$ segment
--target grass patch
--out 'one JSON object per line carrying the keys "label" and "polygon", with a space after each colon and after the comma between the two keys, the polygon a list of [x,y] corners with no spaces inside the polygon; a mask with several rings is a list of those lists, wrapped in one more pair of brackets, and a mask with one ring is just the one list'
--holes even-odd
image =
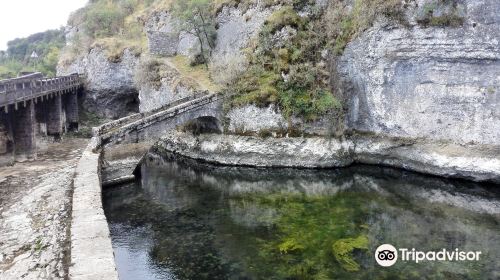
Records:
{"label": "grass patch", "polygon": [[372,26],[378,16],[384,16],[400,24],[404,25],[408,24],[404,16],[404,6],[400,0],[372,0],[368,1],[360,0],[355,0],[354,5],[351,10],[344,1],[332,1],[328,6],[322,21],[325,27],[324,31],[329,40],[328,44],[337,55],[341,55],[347,44],[357,37],[361,33]]}
{"label": "grass patch", "polygon": [[178,55],[174,57],[167,58],[167,62],[174,68],[178,71],[181,76],[189,79],[193,81],[199,85],[200,89],[205,90],[212,92],[216,92],[222,89],[219,86],[215,84],[210,77],[210,74],[206,66],[207,65],[201,65],[191,66],[189,60],[186,56]]}
{"label": "grass patch", "polygon": [[108,61],[116,63],[121,61],[123,54],[125,50],[129,50],[134,56],[139,56],[145,48],[145,44],[144,41],[115,37],[110,37],[108,38],[101,38],[97,39],[90,48],[98,48],[103,49],[108,60]]}
{"label": "grass patch", "polygon": [[292,6],[286,6],[276,11],[267,18],[264,24],[264,26],[267,30],[263,32],[268,32],[272,33],[288,25],[295,28],[300,28],[304,24],[302,19],[293,8]]}
{"label": "grass patch", "polygon": [[35,242],[35,243],[33,247],[35,252],[41,252],[45,247],[42,242],[42,241],[41,237],[38,237]]}

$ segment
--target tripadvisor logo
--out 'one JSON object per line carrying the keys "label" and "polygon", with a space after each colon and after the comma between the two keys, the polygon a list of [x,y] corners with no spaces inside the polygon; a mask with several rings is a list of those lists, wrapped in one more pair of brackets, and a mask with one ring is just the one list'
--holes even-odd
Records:
{"label": "tripadvisor logo", "polygon": [[375,258],[378,264],[382,266],[387,267],[391,266],[395,264],[398,258],[398,253],[395,247],[389,244],[384,244],[379,246],[376,250],[375,254]]}
{"label": "tripadvisor logo", "polygon": [[442,249],[437,251],[418,251],[413,248],[410,250],[406,248],[401,248],[398,250],[390,244],[383,244],[378,247],[375,252],[375,260],[380,266],[389,267],[393,265],[397,262],[398,258],[402,261],[411,261],[417,263],[424,261],[477,261],[480,259],[481,251],[460,251],[457,249],[450,251],[446,249]]}

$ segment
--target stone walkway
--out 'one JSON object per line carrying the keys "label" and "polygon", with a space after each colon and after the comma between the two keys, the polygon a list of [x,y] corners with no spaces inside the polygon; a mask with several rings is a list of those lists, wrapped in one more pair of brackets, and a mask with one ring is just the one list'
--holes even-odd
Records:
{"label": "stone walkway", "polygon": [[40,152],[37,161],[19,163],[14,166],[0,168],[0,279],[62,279],[67,278],[69,261],[69,232],[72,189],[72,183],[75,167],[88,140],[68,138],[61,143],[49,144],[47,152]]}

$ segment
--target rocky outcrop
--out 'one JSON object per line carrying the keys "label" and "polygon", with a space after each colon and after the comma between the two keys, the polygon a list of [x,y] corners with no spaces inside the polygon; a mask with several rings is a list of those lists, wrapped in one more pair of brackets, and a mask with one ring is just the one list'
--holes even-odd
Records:
{"label": "rocky outcrop", "polygon": [[[343,56],[338,59],[338,69],[348,97],[348,126],[353,129],[398,137],[423,138],[434,140],[444,140],[459,143],[475,143],[500,145],[500,47],[498,35],[500,31],[500,1],[491,0],[435,1],[427,0],[418,0],[414,6],[408,8],[406,17],[409,27],[382,19],[346,47]],[[422,19],[430,13],[443,22],[447,19],[463,20],[463,26],[433,26]]]}
{"label": "rocky outcrop", "polygon": [[285,119],[275,106],[270,106],[266,108],[260,108],[253,105],[235,108],[229,111],[226,116],[228,120],[228,125],[227,129],[228,133],[239,134],[245,134],[258,133],[264,130],[271,132],[279,132],[286,131],[288,127],[287,121]]}
{"label": "rocky outcrop", "polygon": [[292,117],[289,122],[283,115],[280,109],[273,105],[263,108],[258,107],[254,105],[245,105],[247,106],[237,107],[229,110],[226,115],[227,124],[225,132],[230,134],[245,135],[283,136],[291,133],[295,136],[302,135],[330,136],[333,132],[333,124],[327,114],[324,118],[318,119],[314,121],[305,121],[300,118]]}
{"label": "rocky outcrop", "polygon": [[154,110],[171,103],[182,99],[193,98],[197,95],[201,95],[202,93],[198,88],[200,87],[196,82],[188,78],[182,76],[168,61],[164,60],[160,68],[158,77],[159,81],[156,85],[146,83],[142,83],[139,85],[139,113],[148,112]]}
{"label": "rocky outcrop", "polygon": [[320,167],[343,166],[349,165],[353,160],[347,156],[352,149],[352,143],[339,141],[335,139],[315,138],[266,138],[226,135],[207,134],[196,137],[190,134],[182,133],[167,135],[157,144],[156,149],[173,152],[191,158],[216,163],[228,165],[253,166],[264,167]]}
{"label": "rocky outcrop", "polygon": [[500,182],[500,160],[498,156],[500,148],[482,145],[473,145],[465,146],[441,143],[431,143],[420,140],[396,138],[365,136],[356,136],[350,139],[339,140],[332,138],[317,137],[301,138],[265,138],[242,136],[208,134],[197,136],[184,133],[176,133],[164,137],[155,145],[154,150],[159,153],[172,153],[195,159],[218,164],[242,166],[273,167],[326,168],[347,166],[354,163],[376,164],[400,168],[419,172],[447,177],[463,178],[478,181],[485,181]]}
{"label": "rocky outcrop", "polygon": [[125,50],[119,62],[111,62],[106,56],[105,52],[99,48],[93,48],[88,54],[78,57],[75,61],[68,65],[58,65],[58,75],[65,75],[73,73],[78,73],[86,75],[84,107],[88,110],[108,118],[115,118],[122,117],[138,110],[138,91],[135,86],[134,81],[134,74],[138,64],[139,59],[132,51]]}
{"label": "rocky outcrop", "polygon": [[166,56],[174,56],[178,54],[186,56],[192,61],[194,61],[201,51],[200,43],[195,35],[184,31],[179,31],[179,25],[177,21],[169,12],[163,11],[164,12],[159,12],[150,17],[146,24],[145,28],[148,41],[148,48],[150,53]]}

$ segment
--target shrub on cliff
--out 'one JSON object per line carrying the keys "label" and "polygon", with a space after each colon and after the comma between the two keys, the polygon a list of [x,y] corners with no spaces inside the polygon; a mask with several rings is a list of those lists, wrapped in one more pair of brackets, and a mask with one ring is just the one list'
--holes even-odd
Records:
{"label": "shrub on cliff", "polygon": [[250,103],[263,107],[273,103],[278,104],[285,116],[289,118],[293,116],[301,117],[307,120],[313,120],[332,110],[339,110],[342,106],[330,89],[327,65],[321,56],[321,52],[327,44],[326,38],[321,31],[320,21],[314,20],[307,21],[299,16],[293,6],[285,6],[272,14],[266,21],[253,48],[248,51],[249,68],[236,81],[231,87],[230,91],[234,93],[231,102],[233,106],[239,106]]}
{"label": "shrub on cliff", "polygon": [[78,31],[73,35],[69,46],[64,51],[61,62],[64,66],[70,63],[80,54],[85,53],[92,47],[100,47],[105,51],[110,61],[115,62],[120,60],[124,50],[128,49],[139,55],[144,48],[146,40],[143,30],[144,19],[142,17],[144,12],[158,2],[171,2],[169,1],[149,0],[145,1],[137,0],[116,0],[112,1],[104,0],[95,0],[89,2],[85,7],[78,10],[71,15],[68,24]]}
{"label": "shrub on cliff", "polygon": [[179,30],[192,34],[198,39],[201,49],[201,63],[207,63],[212,51],[215,46],[215,41],[216,35],[214,14],[211,13],[211,8],[212,0],[187,0],[183,1],[176,1],[173,7],[173,13],[179,20]]}
{"label": "shrub on cliff", "polygon": [[161,87],[161,75],[160,71],[163,64],[160,60],[152,57],[146,57],[140,61],[138,69],[135,73],[134,81],[138,85],[146,85],[151,87],[157,90]]}
{"label": "shrub on cliff", "polygon": [[126,15],[127,10],[118,6],[103,2],[97,2],[94,4],[89,6],[85,14],[83,27],[87,35],[94,38],[110,36],[119,33],[124,23],[124,19]]}

